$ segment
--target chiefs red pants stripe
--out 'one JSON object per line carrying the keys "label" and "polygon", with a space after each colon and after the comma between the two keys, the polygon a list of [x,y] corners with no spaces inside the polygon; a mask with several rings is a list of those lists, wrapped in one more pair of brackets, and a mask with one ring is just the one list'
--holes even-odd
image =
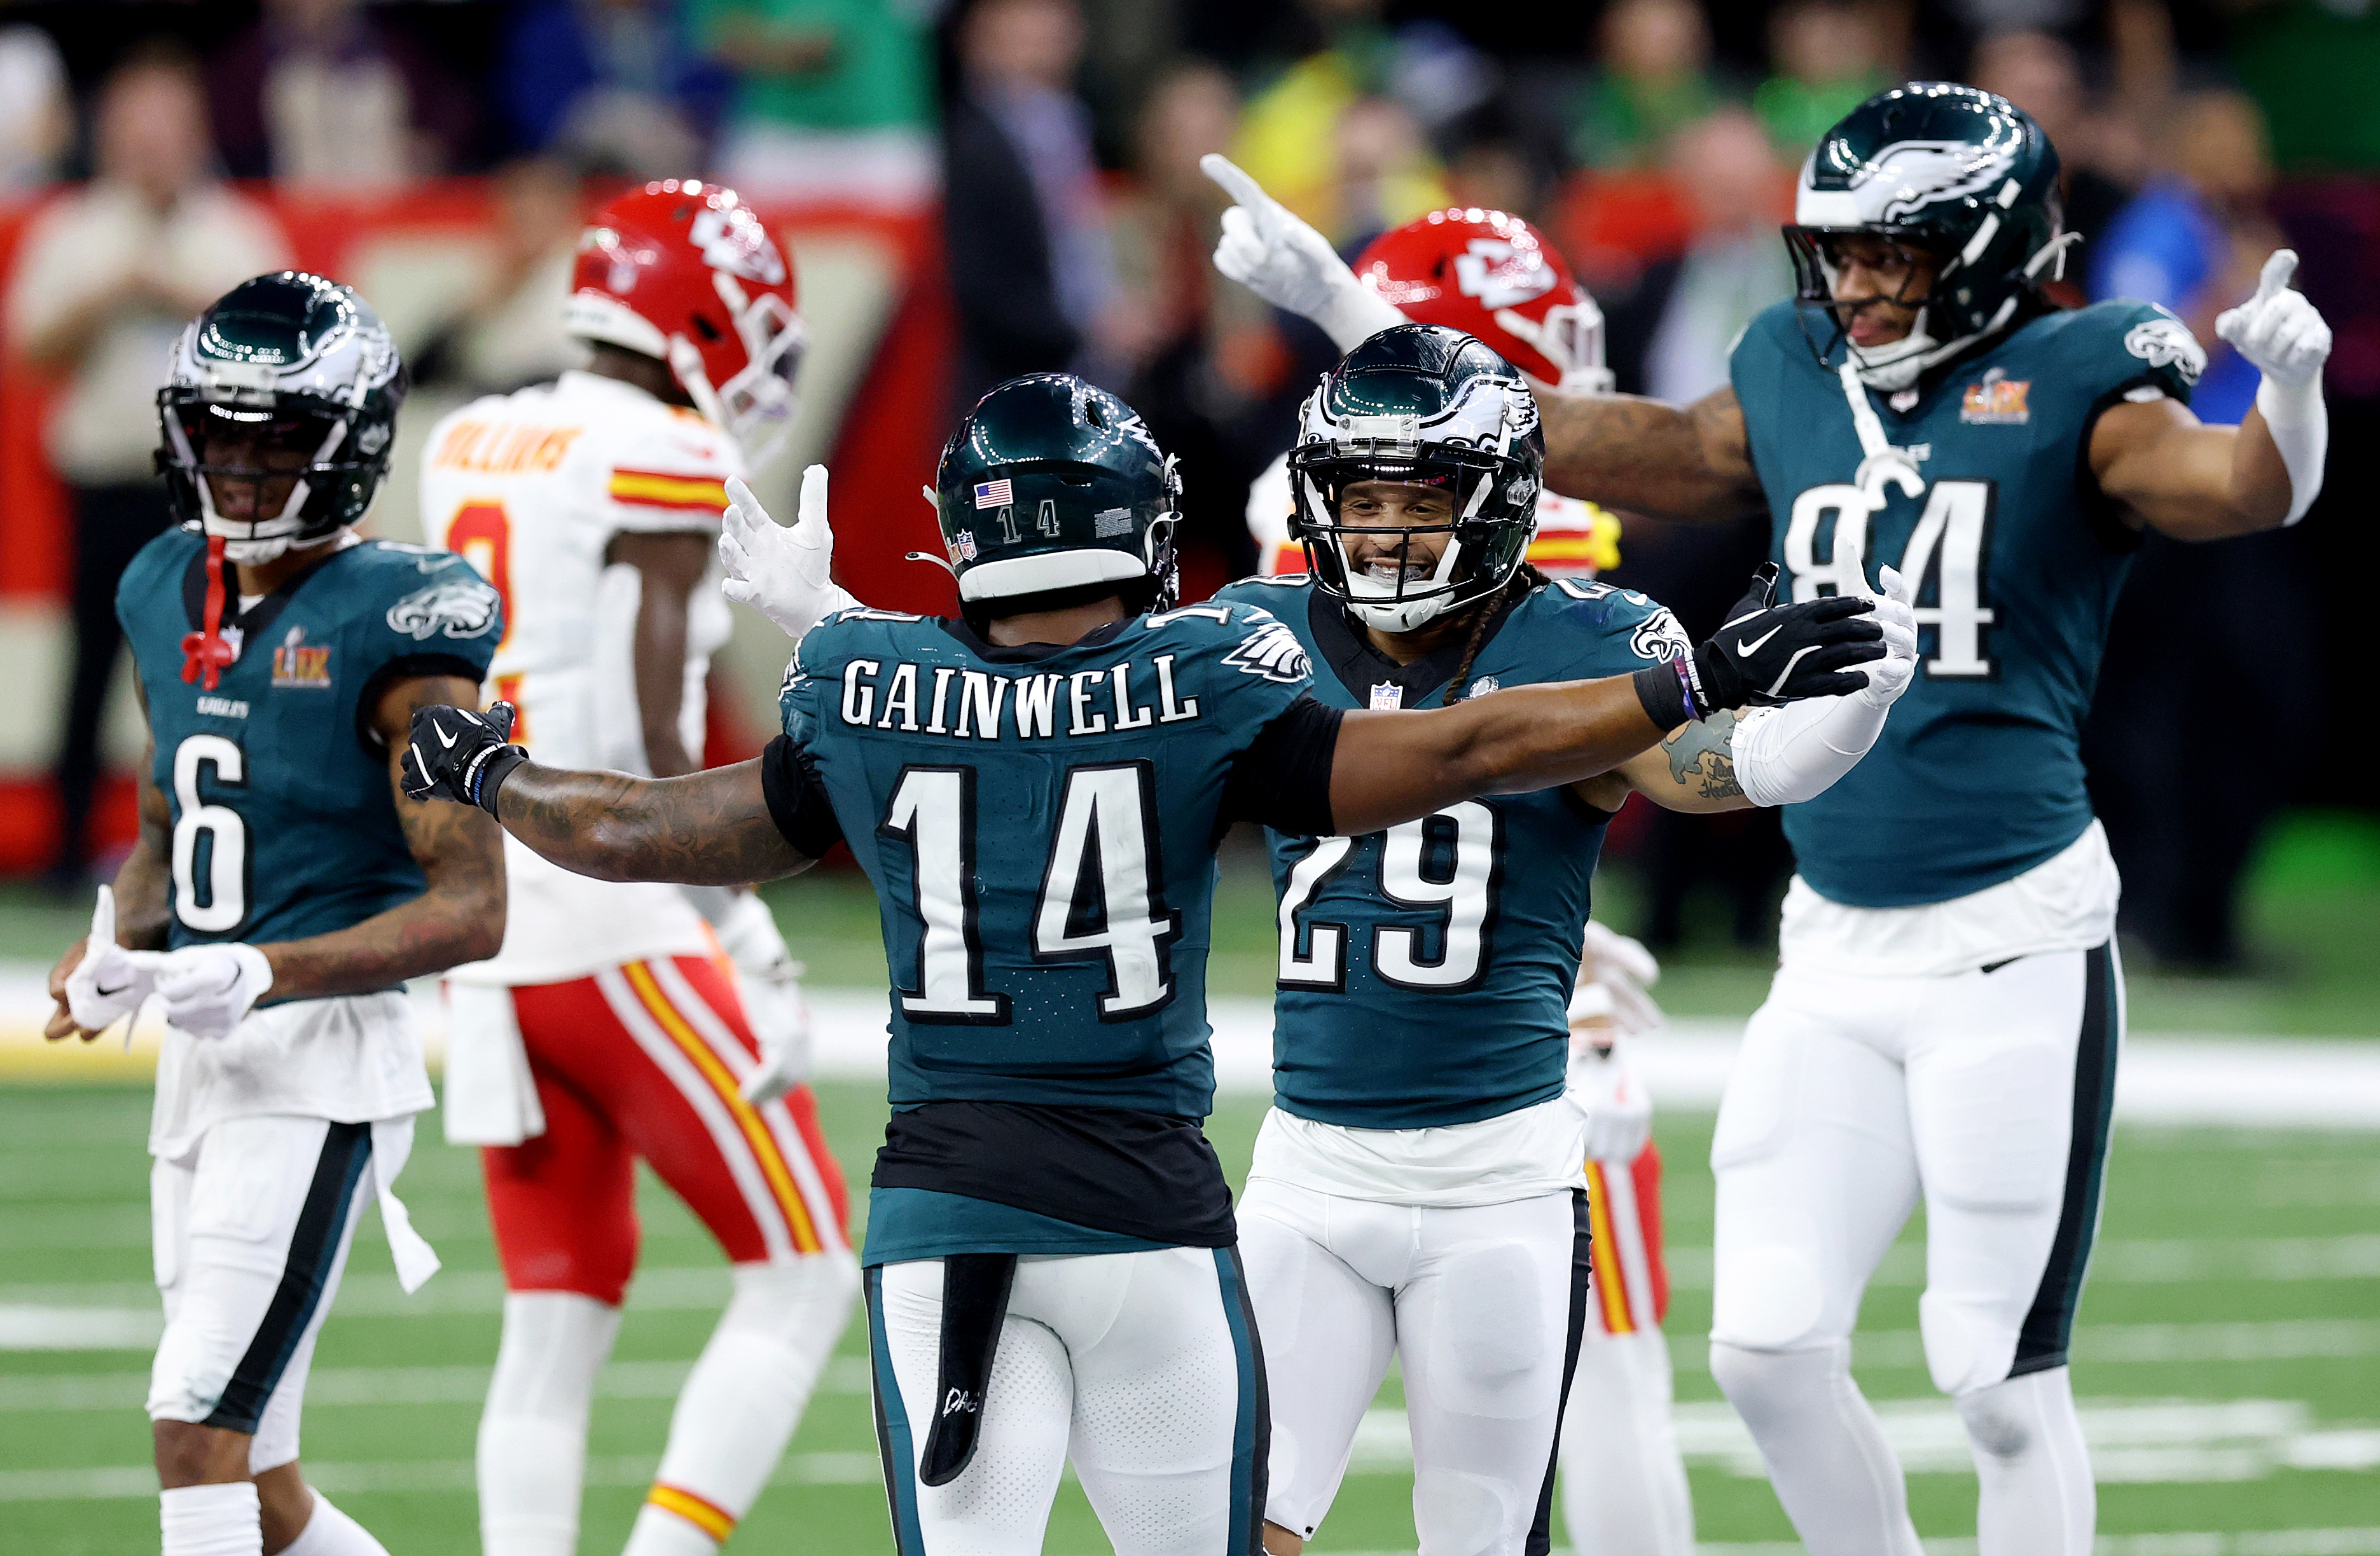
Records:
{"label": "chiefs red pants stripe", "polygon": [[733,1262],[773,1261],[847,1246],[844,1183],[819,1129],[814,1101],[806,1087],[756,1108],[737,1090],[759,1059],[727,970],[711,959],[687,956],[627,963],[578,980],[514,989],[516,1012],[547,1121],[546,1133],[517,1147],[486,1148],[481,1155],[498,1248],[512,1290],[567,1290],[617,1305],[634,1271],[638,1239],[632,1164],[641,1156],[706,1225]]}
{"label": "chiefs red pants stripe", "polygon": [[1604,1334],[1620,1334],[1658,1327],[1666,1316],[1669,1290],[1663,1253],[1659,1201],[1660,1163],[1657,1149],[1649,1142],[1632,1163],[1589,1160],[1585,1163],[1593,1251],[1591,1314]]}

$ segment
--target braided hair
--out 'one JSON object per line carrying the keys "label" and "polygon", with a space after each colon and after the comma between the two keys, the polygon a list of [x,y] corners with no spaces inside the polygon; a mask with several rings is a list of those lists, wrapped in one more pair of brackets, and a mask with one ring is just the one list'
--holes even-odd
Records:
{"label": "braided hair", "polygon": [[1488,626],[1508,603],[1516,604],[1534,590],[1551,581],[1532,564],[1524,560],[1501,589],[1482,598],[1472,608],[1470,629],[1463,655],[1451,680],[1448,683],[1441,706],[1452,706],[1461,697],[1470,680],[1474,663],[1485,639]]}

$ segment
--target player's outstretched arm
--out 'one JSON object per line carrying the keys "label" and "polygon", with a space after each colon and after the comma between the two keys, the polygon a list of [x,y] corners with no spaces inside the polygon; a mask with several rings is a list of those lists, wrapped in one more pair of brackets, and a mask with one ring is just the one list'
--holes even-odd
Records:
{"label": "player's outstretched arm", "polygon": [[475,806],[495,815],[504,829],[550,862],[597,879],[742,887],[798,873],[816,862],[788,842],[770,810],[758,759],[666,780],[551,767],[529,761],[523,747],[506,743],[514,717],[509,704],[498,703],[484,716],[458,707],[424,707],[414,714],[402,788],[409,800],[454,802],[409,808],[443,812]]}
{"label": "player's outstretched arm", "polygon": [[2210,540],[2292,525],[2301,519],[2321,490],[2328,429],[2321,380],[2333,340],[2330,329],[2307,297],[2288,286],[2298,257],[2285,248],[2268,257],[2253,297],[2217,318],[2217,333],[2263,374],[2253,409],[2238,428],[2206,426],[2171,398],[2115,404],[2094,426],[2088,452],[2094,476],[2128,522],[2184,540]]}
{"label": "player's outstretched arm", "polygon": [[1636,396],[1564,390],[1533,382],[1546,440],[1545,484],[1560,495],[1658,517],[1686,520],[1723,520],[1761,506],[1762,495],[1749,455],[1743,416],[1731,388],[1723,388],[1685,407]]}
{"label": "player's outstretched arm", "polygon": [[[1596,778],[1655,745],[1670,730],[1743,705],[1773,706],[1860,692],[1869,683],[1861,667],[1886,655],[1885,635],[1869,599],[1852,595],[1766,608],[1734,620],[1691,655],[1650,667],[1633,676],[1512,688],[1444,708],[1412,712],[1351,712],[1343,717],[1333,758],[1330,794],[1333,825],[1342,835],[1358,835],[1399,824],[1477,794],[1537,790]],[[1747,599],[1766,598],[1774,585],[1775,569],[1763,567]]]}
{"label": "player's outstretched arm", "polygon": [[381,989],[495,955],[504,938],[506,897],[501,838],[484,817],[445,808],[431,810],[406,802],[401,793],[407,735],[417,709],[467,706],[477,702],[479,687],[456,676],[421,676],[397,682],[383,694],[373,718],[373,730],[390,753],[390,779],[408,848],[427,880],[421,895],[346,928],[325,935],[259,947],[271,968],[270,992],[282,998],[318,997]]}

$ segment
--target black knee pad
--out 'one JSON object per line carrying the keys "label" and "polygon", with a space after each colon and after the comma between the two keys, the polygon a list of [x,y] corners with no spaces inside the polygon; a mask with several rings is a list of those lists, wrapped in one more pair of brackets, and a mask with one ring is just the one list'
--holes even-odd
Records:
{"label": "black knee pad", "polygon": [[944,1256],[942,1308],[935,1412],[917,1474],[921,1483],[937,1488],[956,1478],[971,1461],[978,1441],[990,1376],[1017,1263],[1014,1254],[966,1254]]}

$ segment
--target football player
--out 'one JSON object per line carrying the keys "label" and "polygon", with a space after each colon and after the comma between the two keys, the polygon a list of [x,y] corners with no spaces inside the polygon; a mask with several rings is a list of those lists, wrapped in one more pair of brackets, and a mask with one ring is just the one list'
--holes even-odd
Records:
{"label": "football player", "polygon": [[[1280,913],[1274,1088],[1240,1210],[1251,1292],[1269,1349],[1274,1435],[1267,1532],[1273,1551],[1296,1552],[1323,1522],[1391,1355],[1401,1355],[1415,1458],[1414,1514],[1423,1549],[1520,1554],[1549,1513],[1558,1420],[1592,1301],[1599,1344],[1617,1329],[1633,1354],[1664,1346],[1657,1327],[1638,1323],[1651,1281],[1640,1236],[1621,1250],[1611,1212],[1633,1189],[1649,1118],[1606,1056],[1583,1055],[1578,1098],[1568,1095],[1571,998],[1605,827],[1633,790],[1676,810],[1716,811],[1813,796],[1860,760],[1912,671],[1917,630],[1904,600],[1876,601],[1887,647],[1852,694],[1826,700],[1803,751],[1778,745],[1776,708],[1718,712],[1600,775],[1563,787],[1471,800],[1368,836],[1269,834]],[[1216,600],[1261,606],[1281,620],[1318,668],[1313,694],[1327,706],[1379,709],[1451,706],[1499,688],[1636,672],[1691,651],[1675,617],[1640,594],[1575,578],[1549,581],[1523,560],[1534,533],[1542,457],[1535,400],[1518,371],[1471,336],[1441,324],[1398,324],[1353,350],[1309,400],[1289,464],[1308,571],[1231,585]],[[1576,1537],[1585,1550],[1692,1550],[1673,1444],[1668,1465],[1645,1455],[1580,1468],[1611,1500]],[[1627,1387],[1615,1397],[1580,1397],[1580,1408],[1628,1419],[1666,1418],[1667,1362],[1591,1369]],[[1599,1291],[1586,1289],[1590,1246],[1605,1266]],[[1767,602],[1760,589],[1731,614],[1748,618]]]}
{"label": "football player", "polygon": [[[1269,1411],[1227,1188],[1199,1128],[1212,1099],[1203,984],[1217,838],[1241,816],[1303,837],[1375,831],[1490,790],[1534,790],[1591,777],[1746,694],[1789,698],[1858,690],[1883,645],[1864,599],[1769,608],[1690,655],[1615,678],[1512,691],[1450,709],[1392,716],[1327,706],[1311,696],[1307,654],[1287,625],[1244,603],[1173,608],[1176,480],[1137,415],[1112,396],[1068,375],[1036,375],[999,385],[965,419],[945,451],[934,490],[963,613],[953,621],[845,609],[804,636],[782,693],[786,732],[756,762],[662,781],[545,767],[505,741],[505,717],[444,713],[418,726],[413,792],[484,806],[540,854],[584,874],[727,884],[793,874],[847,839],[879,893],[891,966],[892,1121],[873,1179],[865,1265],[887,1488],[901,1550],[1036,1550],[1069,1457],[1119,1552],[1254,1552],[1260,1541]],[[791,536],[753,530],[766,558]]]}
{"label": "football player", "polygon": [[[1669,1415],[1673,1385],[1668,1346],[1659,1327],[1667,1293],[1659,1216],[1660,1157],[1651,1140],[1649,1098],[1631,1069],[1621,1035],[1645,1023],[1649,1005],[1636,990],[1658,972],[1636,943],[1589,923],[1571,1012],[1572,1031],[1591,1022],[1595,1038],[1573,1042],[1568,1094],[1585,1115],[1587,1198],[1578,1201],[1576,1266],[1587,1285],[1571,1317],[1581,1408],[1562,1410],[1562,1504],[1572,1544],[1585,1553],[1624,1550],[1654,1556],[1687,1556],[1694,1541],[1686,1478]],[[1432,212],[1375,240],[1354,263],[1367,286],[1411,320],[1463,330],[1536,380],[1600,392],[1612,387],[1603,358],[1601,313],[1550,245],[1526,222],[1500,211],[1452,209]],[[1540,489],[1524,561],[1531,576],[1590,584],[1601,567],[1617,564],[1618,519],[1597,506]],[[1268,575],[1307,573],[1306,545],[1295,537],[1287,454],[1252,486],[1248,514]],[[1427,651],[1463,622],[1458,609],[1402,632],[1383,628],[1371,641],[1398,654]],[[1209,171],[1245,207],[1262,208],[1262,191],[1239,169],[1218,156]],[[1664,785],[1665,803],[1723,808],[1750,802]],[[1531,1017],[1541,1037],[1552,1031],[1554,985],[1545,985]],[[1543,1505],[1531,1549],[1550,1544],[1550,1503]],[[1531,623],[1508,620],[1492,630],[1508,634],[1530,630]],[[1259,1313],[1265,1301],[1264,1265],[1256,1269]],[[1287,1476],[1275,1478],[1275,1496],[1290,1493]],[[1528,856],[1516,856],[1512,870],[1526,872]]]}
{"label": "football player", "polygon": [[[449,975],[448,1139],[480,1145],[492,1227],[507,1283],[502,1342],[478,1441],[481,1540],[488,1556],[567,1556],[576,1551],[589,1413],[637,1260],[634,1162],[641,1157],[710,1230],[732,1263],[735,1295],[681,1393],[656,1479],[626,1547],[632,1556],[705,1556],[731,1533],[764,1487],[848,1318],[859,1279],[844,1231],[844,1189],[801,1080],[808,1030],[789,954],[769,910],[751,892],[702,889],[701,912],[677,887],[574,875],[514,841],[504,848],[512,909],[500,953]],[[731,190],[673,179],[622,195],[594,215],[580,243],[566,327],[591,346],[589,366],[548,384],[466,404],[439,424],[427,442],[421,491],[428,536],[476,561],[505,598],[507,628],[491,669],[498,694],[519,710],[514,736],[550,763],[671,778],[700,769],[708,659],[730,631],[712,561],[727,482],[784,435],[803,336],[787,255]]]}
{"label": "football player", "polygon": [[[1712,1368],[1757,1441],[1795,1528],[1819,1554],[1917,1551],[1898,1466],[1849,1370],[1850,1337],[1865,1282],[1921,1196],[1927,1206],[1928,1282],[1920,1318],[1930,1372],[1966,1422],[1979,1475],[1984,1556],[2081,1556],[2092,1543],[2096,1502],[2068,1377],[2068,1344],[2098,1210],[2123,1002],[2112,934],[2119,882],[2085,791],[2077,740],[2116,597],[2143,531],[2204,541],[2297,523],[2319,493],[2328,426],[2319,383],[2331,332],[2289,281],[2296,256],[2276,252],[2252,298],[2217,319],[2218,332],[2264,373],[2255,410],[2239,428],[2199,425],[2187,405],[2205,356],[2185,326],[2164,308],[2119,300],[2061,312],[2041,289],[2062,267],[2058,156],[2036,123],[2004,99],[1962,85],[1915,83],[1878,94],[1829,130],[1802,171],[1790,244],[1799,291],[1755,320],[1733,351],[1730,385],[1689,407],[1541,386],[1551,485],[1634,512],[1713,519],[1765,504],[1796,600],[1863,590],[1893,560],[1916,589],[1927,651],[1901,713],[1857,771],[1783,818],[1800,866],[1785,907],[1780,972],[1747,1035],[1719,1116]],[[1394,320],[1316,235],[1260,213],[1240,217],[1239,278],[1351,342]]]}
{"label": "football player", "polygon": [[161,994],[166,1015],[151,1133],[155,1269],[166,1318],[149,1387],[164,1556],[375,1556],[381,1544],[304,1482],[298,1464],[300,1404],[317,1337],[334,1299],[362,1206],[378,1200],[402,1286],[414,1291],[438,1266],[393,1192],[412,1144],[414,1116],[433,1104],[404,982],[491,954],[503,935],[505,897],[498,832],[468,814],[398,803],[395,774],[412,712],[429,705],[470,706],[504,626],[499,597],[452,552],[363,539],[355,532],[384,475],[406,377],[387,329],[355,292],[314,275],[284,271],[246,282],[211,306],[180,337],[162,392],[160,466],[178,525],[143,549],[120,581],[116,608],[134,654],[150,739],[139,779],[140,834],[111,887],[102,887],[91,935],[53,971],[51,1038],[94,1034]]}

